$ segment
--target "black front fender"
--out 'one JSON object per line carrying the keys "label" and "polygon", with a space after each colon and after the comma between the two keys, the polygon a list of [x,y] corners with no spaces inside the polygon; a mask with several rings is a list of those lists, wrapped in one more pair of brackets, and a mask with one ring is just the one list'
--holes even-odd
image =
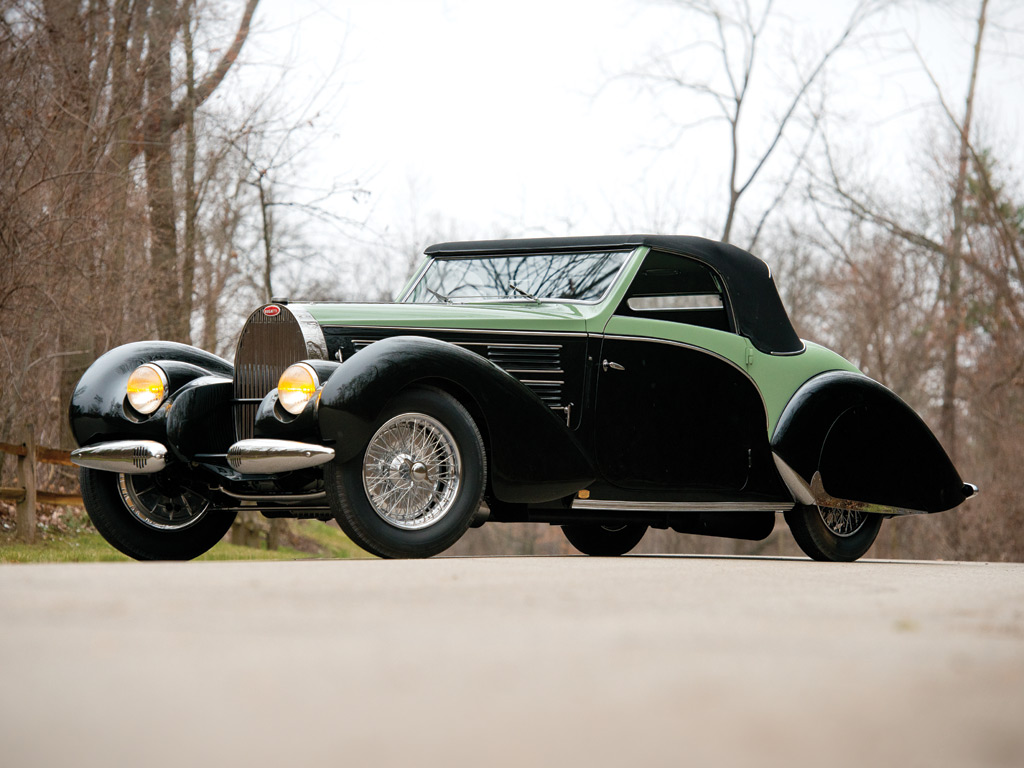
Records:
{"label": "black front fender", "polygon": [[477,419],[487,444],[491,486],[495,498],[508,502],[546,502],[561,498],[589,485],[596,476],[592,465],[569,428],[533,392],[508,373],[481,356],[450,343],[425,337],[393,336],[374,343],[342,363],[323,386],[319,406],[320,434],[326,439],[335,439],[338,459],[344,461],[357,456],[368,441],[387,402],[404,389],[421,383],[436,386],[457,397]]}
{"label": "black front fender", "polygon": [[935,436],[919,416],[895,394],[880,384],[862,375],[845,372],[829,372],[811,379],[798,390],[783,412],[772,440],[772,451],[809,485],[817,471],[828,495],[834,498],[916,511],[937,512],[958,506],[968,497],[958,472]]}
{"label": "black front fender", "polygon": [[[178,392],[191,392],[190,401],[196,394],[197,387],[189,385],[201,379],[217,386],[217,400],[224,400],[224,380],[231,381],[234,368],[225,360],[199,349],[184,344],[151,341],[132,343],[114,348],[97,359],[86,371],[77,384],[69,406],[69,422],[77,444],[83,446],[106,440],[131,439],[151,439],[164,442],[168,431],[168,416]],[[133,413],[125,401],[126,383],[132,372],[143,363],[157,363],[168,376],[169,395],[165,404],[148,417]]]}

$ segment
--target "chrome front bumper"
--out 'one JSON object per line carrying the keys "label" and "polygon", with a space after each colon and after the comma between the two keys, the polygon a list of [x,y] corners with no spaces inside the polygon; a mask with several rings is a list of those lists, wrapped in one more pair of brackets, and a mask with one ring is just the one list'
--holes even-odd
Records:
{"label": "chrome front bumper", "polygon": [[145,440],[133,441],[129,440],[103,443],[73,450],[70,457],[73,464],[83,467],[126,474],[148,474],[158,472],[164,469],[166,465],[167,447],[155,441]]}
{"label": "chrome front bumper", "polygon": [[[309,468],[330,462],[335,456],[335,450],[324,446],[285,440],[263,439],[245,439],[237,442],[230,447],[227,454],[228,464],[235,470],[244,474],[273,474]],[[128,440],[103,443],[74,450],[71,454],[71,462],[81,467],[127,474],[149,474],[159,472],[166,468],[168,452],[167,447],[157,441],[143,440],[132,441]]]}
{"label": "chrome front bumper", "polygon": [[266,439],[246,439],[234,443],[229,449],[227,455],[228,464],[235,470],[244,474],[274,474],[308,468],[324,464],[333,460],[335,453],[334,449],[319,445],[286,440]]}

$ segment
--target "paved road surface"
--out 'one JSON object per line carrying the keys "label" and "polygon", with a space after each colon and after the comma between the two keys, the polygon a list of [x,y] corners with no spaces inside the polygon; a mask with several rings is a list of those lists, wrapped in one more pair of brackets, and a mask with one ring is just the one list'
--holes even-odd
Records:
{"label": "paved road surface", "polygon": [[58,766],[362,766],[379,765],[570,766],[1024,766],[1024,565],[864,562],[851,565],[819,564],[804,560],[676,557],[554,557],[267,563],[112,564],[0,567],[0,764],[7,768]]}

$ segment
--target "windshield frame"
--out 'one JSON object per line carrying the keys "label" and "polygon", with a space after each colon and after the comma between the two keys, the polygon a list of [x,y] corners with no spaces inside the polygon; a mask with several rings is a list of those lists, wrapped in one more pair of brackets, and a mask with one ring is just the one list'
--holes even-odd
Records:
{"label": "windshield frame", "polygon": [[[395,303],[440,306],[474,304],[528,304],[551,303],[594,306],[604,302],[621,281],[623,273],[632,262],[638,248],[634,246],[627,248],[598,248],[573,251],[490,253],[428,255]],[[410,301],[409,297],[413,295],[435,261],[451,261],[533,257],[541,258],[576,254],[574,255],[620,254],[624,255],[623,260],[599,297],[592,299],[576,299],[552,298],[538,295],[535,300],[521,295],[506,297],[495,296],[491,297],[454,297],[447,301]]]}

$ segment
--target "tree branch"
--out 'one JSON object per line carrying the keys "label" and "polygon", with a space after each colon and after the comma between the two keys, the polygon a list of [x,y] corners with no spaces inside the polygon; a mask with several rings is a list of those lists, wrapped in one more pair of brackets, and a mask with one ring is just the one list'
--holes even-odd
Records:
{"label": "tree branch", "polygon": [[[249,34],[252,19],[259,0],[247,0],[243,15],[231,46],[222,57],[215,68],[195,87],[193,99],[195,108],[201,106],[210,96],[221,83],[236,60]],[[183,124],[188,108],[188,103],[181,103],[174,109],[171,119],[172,132]]]}

